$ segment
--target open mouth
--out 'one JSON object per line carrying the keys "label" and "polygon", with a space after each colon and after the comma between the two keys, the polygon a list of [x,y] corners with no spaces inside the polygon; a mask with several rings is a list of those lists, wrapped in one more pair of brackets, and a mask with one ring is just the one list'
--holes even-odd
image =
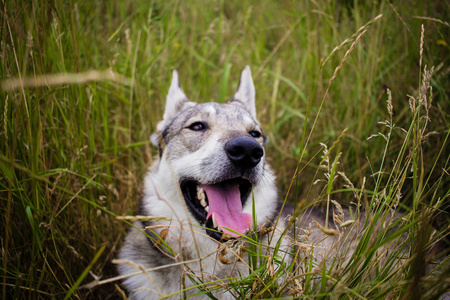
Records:
{"label": "open mouth", "polygon": [[240,236],[236,232],[243,234],[252,226],[252,216],[249,214],[243,214],[242,209],[251,191],[252,186],[248,180],[241,178],[235,178],[212,184],[201,184],[195,181],[189,180],[181,183],[181,189],[189,210],[200,224],[205,227],[208,235],[219,241],[220,241],[225,233],[229,236],[234,237]]}

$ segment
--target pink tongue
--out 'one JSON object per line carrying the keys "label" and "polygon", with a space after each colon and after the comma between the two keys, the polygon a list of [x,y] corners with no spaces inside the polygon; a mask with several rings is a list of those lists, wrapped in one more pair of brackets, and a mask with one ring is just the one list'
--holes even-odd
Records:
{"label": "pink tongue", "polygon": [[233,236],[240,236],[224,228],[226,227],[242,234],[244,234],[248,229],[252,227],[252,216],[249,214],[244,214],[242,211],[242,205],[240,197],[239,184],[232,182],[221,182],[221,183],[209,185],[200,185],[206,192],[209,204],[209,211],[207,217],[209,220],[214,213],[214,216],[218,226],[223,232]]}

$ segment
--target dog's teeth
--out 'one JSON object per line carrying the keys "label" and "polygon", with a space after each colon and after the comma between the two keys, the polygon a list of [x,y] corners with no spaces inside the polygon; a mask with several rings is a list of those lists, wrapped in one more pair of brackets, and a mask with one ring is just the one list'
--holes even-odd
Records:
{"label": "dog's teeth", "polygon": [[203,189],[204,188],[202,188],[198,186],[197,187],[197,197],[199,200],[203,200],[206,199],[205,193]]}
{"label": "dog's teeth", "polygon": [[200,199],[200,203],[204,208],[205,206],[205,210],[206,210],[207,204],[206,200],[204,199]]}
{"label": "dog's teeth", "polygon": [[218,225],[215,219],[215,215],[213,213],[212,216],[213,228],[217,228],[218,226]]}
{"label": "dog's teeth", "polygon": [[206,199],[205,194],[202,192],[198,192],[197,194],[197,198],[200,200],[202,200]]}
{"label": "dog's teeth", "polygon": [[207,207],[204,207],[204,210],[207,212],[209,212],[209,206],[205,206]]}

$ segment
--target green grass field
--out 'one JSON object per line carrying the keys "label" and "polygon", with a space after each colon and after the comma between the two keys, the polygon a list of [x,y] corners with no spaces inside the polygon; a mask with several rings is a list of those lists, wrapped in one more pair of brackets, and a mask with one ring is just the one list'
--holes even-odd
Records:
{"label": "green grass field", "polygon": [[[431,275],[425,269],[427,253],[438,240],[448,248],[450,179],[449,145],[450,121],[450,34],[449,1],[251,1],[4,1],[0,4],[0,245],[1,249],[0,290],[2,299],[121,298],[120,281],[102,282],[117,276],[113,260],[129,225],[116,217],[135,213],[142,186],[142,178],[157,152],[148,139],[162,116],[172,70],[178,69],[184,90],[191,100],[224,102],[234,93],[241,69],[247,64],[251,67],[256,90],[258,115],[270,140],[267,149],[268,159],[277,174],[280,198],[301,209],[313,203],[329,204],[331,199],[343,204],[360,203],[377,216],[367,226],[358,252],[360,256],[345,266],[323,266],[319,271],[311,265],[302,272],[289,274],[284,285],[271,285],[279,274],[263,277],[265,288],[253,288],[257,278],[245,278],[230,285],[249,298],[279,297],[289,294],[299,298],[390,299],[436,299],[450,288],[450,271],[448,253],[438,254],[444,259]],[[406,256],[401,266],[390,265],[380,270],[376,250],[400,239],[404,229],[393,229],[393,233],[373,228],[392,208],[404,213],[402,228],[408,228],[406,242],[398,242]],[[96,279],[101,283],[90,289],[80,287]],[[319,283],[314,285],[311,280],[313,274]]]}

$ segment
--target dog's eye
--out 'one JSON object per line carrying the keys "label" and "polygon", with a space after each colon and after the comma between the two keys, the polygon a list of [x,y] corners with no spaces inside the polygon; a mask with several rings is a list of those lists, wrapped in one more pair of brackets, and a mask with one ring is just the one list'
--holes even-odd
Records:
{"label": "dog's eye", "polygon": [[261,132],[254,130],[255,131],[250,131],[249,133],[252,137],[257,138],[261,137],[262,133],[261,135]]}
{"label": "dog's eye", "polygon": [[195,122],[191,124],[188,128],[194,131],[201,131],[205,129],[206,129],[206,124],[201,122]]}

